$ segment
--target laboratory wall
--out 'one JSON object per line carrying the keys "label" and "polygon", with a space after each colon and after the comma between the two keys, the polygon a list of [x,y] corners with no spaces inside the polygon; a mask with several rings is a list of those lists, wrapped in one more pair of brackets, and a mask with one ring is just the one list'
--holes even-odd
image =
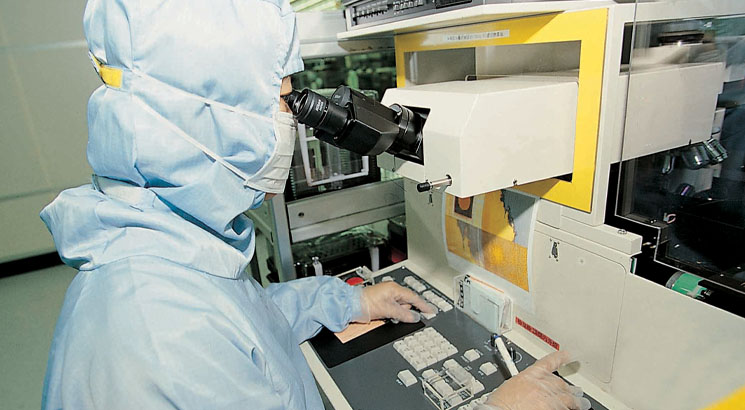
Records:
{"label": "laboratory wall", "polygon": [[63,265],[59,265],[54,267],[0,279],[0,347],[0,410],[28,410],[40,408],[42,391],[48,355],[56,323],[66,290],[76,273],[76,269]]}
{"label": "laboratory wall", "polygon": [[85,0],[50,1],[46,0],[0,0],[0,132],[0,179],[0,263],[54,251],[52,239],[38,215],[43,206],[50,202],[62,189],[87,183],[91,173],[85,155],[87,137],[86,114],[87,99],[92,91],[101,84],[87,56],[87,49],[83,35],[82,23]]}

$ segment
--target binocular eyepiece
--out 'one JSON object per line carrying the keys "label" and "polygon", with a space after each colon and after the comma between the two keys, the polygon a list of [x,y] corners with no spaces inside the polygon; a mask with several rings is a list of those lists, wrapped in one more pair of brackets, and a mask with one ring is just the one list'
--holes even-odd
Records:
{"label": "binocular eyepiece", "polygon": [[363,155],[376,155],[387,152],[397,157],[423,164],[421,131],[427,114],[426,110],[414,109],[396,104],[386,107],[361,93],[346,86],[339,86],[329,99],[308,89],[294,91],[283,97],[299,122],[315,129],[316,138],[341,148]]}

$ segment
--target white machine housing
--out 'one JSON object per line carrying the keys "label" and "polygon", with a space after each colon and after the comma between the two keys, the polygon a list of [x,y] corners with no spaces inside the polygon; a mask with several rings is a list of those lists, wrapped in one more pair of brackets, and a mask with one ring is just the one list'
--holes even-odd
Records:
{"label": "white machine housing", "polygon": [[[609,187],[611,165],[621,161],[705,139],[712,124],[722,81],[741,67],[714,63],[691,65],[664,62],[625,74],[622,59],[624,29],[635,22],[655,22],[717,16],[745,15],[745,3],[741,0],[668,0],[641,2],[590,0],[480,6],[342,33],[340,38],[416,33],[479,22],[598,8],[608,10],[603,67],[601,104],[591,212],[585,212],[545,200],[538,201],[527,251],[532,306],[513,305],[514,315],[579,358],[578,371],[565,377],[610,409],[696,409],[710,406],[745,386],[745,366],[741,348],[745,339],[745,319],[669,289],[635,274],[635,261],[643,246],[641,236],[605,224]],[[401,263],[444,293],[453,297],[453,278],[466,273],[498,288],[498,275],[453,269],[448,262],[443,219],[445,196],[439,189],[426,196],[416,192],[416,182],[439,179],[450,173],[454,184],[445,192],[462,197],[510,186],[513,178],[520,184],[541,176],[529,173],[531,167],[544,168],[546,178],[572,171],[555,162],[544,163],[536,157],[505,159],[504,166],[483,153],[494,149],[487,138],[468,131],[490,129],[490,135],[499,135],[502,150],[517,145],[532,154],[543,149],[530,139],[517,141],[506,138],[515,128],[499,131],[499,121],[485,122],[499,113],[518,119],[520,126],[532,127],[554,113],[531,110],[538,101],[525,99],[526,105],[491,102],[484,104],[482,98],[492,98],[487,90],[461,81],[460,86],[479,88],[459,95],[452,82],[466,74],[489,75],[512,75],[515,71],[489,72],[502,61],[520,67],[522,60],[542,61],[550,52],[511,54],[515,59],[495,58],[487,64],[477,58],[491,50],[448,50],[447,57],[407,75],[438,79],[428,86],[389,91],[383,101],[431,109],[424,131],[424,166],[389,159],[378,162],[406,176],[405,193],[408,259]],[[516,325],[505,335],[533,356],[541,357],[554,348],[524,326]],[[336,408],[350,408],[313,353],[302,347],[321,386]],[[484,106],[481,120],[468,115]],[[555,44],[560,56],[571,49]],[[553,71],[566,71],[572,68],[557,64]],[[457,57],[477,56],[474,64]],[[463,164],[478,158],[479,165]],[[509,94],[494,92],[495,99]],[[572,139],[561,139],[571,148]],[[574,112],[563,112],[574,120]],[[560,131],[554,138],[564,138]]]}
{"label": "white machine housing", "polygon": [[384,155],[378,165],[415,181],[436,180],[450,176],[453,184],[445,191],[459,197],[466,197],[566,174],[572,173],[577,99],[577,79],[573,77],[545,76],[510,76],[499,78],[471,81],[456,81],[392,89],[387,90],[382,101],[386,106],[395,103],[405,106],[430,109],[422,131],[423,139],[424,166]]}

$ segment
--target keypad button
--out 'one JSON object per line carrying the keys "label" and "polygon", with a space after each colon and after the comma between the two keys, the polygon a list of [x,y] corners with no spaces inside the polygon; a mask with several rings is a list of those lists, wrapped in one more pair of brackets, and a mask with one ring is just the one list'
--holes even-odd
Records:
{"label": "keypad button", "polygon": [[423,317],[428,320],[430,320],[437,316],[437,312],[435,308],[433,313],[422,313],[422,317]]}
{"label": "keypad button", "polygon": [[407,387],[417,383],[417,380],[415,376],[408,370],[403,370],[398,373],[398,379]]}
{"label": "keypad button", "polygon": [[451,374],[456,381],[462,385],[466,385],[470,382],[473,377],[464,368],[460,367],[461,368],[456,368],[451,370]]}
{"label": "keypad button", "polygon": [[425,363],[422,361],[418,359],[414,359],[410,361],[410,364],[416,369],[414,370],[420,371],[426,367]]}
{"label": "keypad button", "polygon": [[456,368],[461,366],[454,360],[452,359],[448,359],[450,360],[446,360],[443,365],[446,369],[451,369]]}
{"label": "keypad button", "polygon": [[437,376],[437,374],[434,370],[430,369],[426,369],[422,374],[422,375],[425,380],[429,380]]}
{"label": "keypad button", "polygon": [[477,394],[481,392],[485,389],[484,385],[479,381],[478,380],[474,380],[472,386],[472,393],[473,395]]}
{"label": "keypad button", "polygon": [[447,399],[447,402],[450,407],[453,407],[458,405],[463,402],[463,398],[459,395],[455,395]]}
{"label": "keypad button", "polygon": [[[415,369],[419,371],[458,353],[458,349],[432,327],[428,327],[423,330],[407,336],[393,343],[394,349]],[[462,368],[453,359],[445,361],[447,366],[456,366]]]}
{"label": "keypad button", "polygon": [[452,355],[457,354],[458,350],[451,344],[447,346],[446,352],[450,355]]}
{"label": "keypad button", "polygon": [[487,362],[482,364],[479,368],[481,372],[488,376],[496,372],[497,368],[494,364],[490,362]]}
{"label": "keypad button", "polygon": [[434,383],[433,386],[437,392],[441,394],[444,398],[448,396],[454,392],[453,388],[445,381],[441,380]]}
{"label": "keypad button", "polygon": [[480,358],[480,354],[477,350],[473,349],[470,349],[464,353],[464,357],[470,362],[472,362]]}

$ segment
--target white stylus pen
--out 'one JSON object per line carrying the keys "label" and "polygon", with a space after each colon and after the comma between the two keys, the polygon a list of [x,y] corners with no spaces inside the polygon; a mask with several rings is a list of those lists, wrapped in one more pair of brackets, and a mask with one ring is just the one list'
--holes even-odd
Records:
{"label": "white stylus pen", "polygon": [[496,336],[491,338],[495,349],[500,356],[502,360],[506,365],[511,377],[516,376],[519,372],[503,340],[500,336]]}

